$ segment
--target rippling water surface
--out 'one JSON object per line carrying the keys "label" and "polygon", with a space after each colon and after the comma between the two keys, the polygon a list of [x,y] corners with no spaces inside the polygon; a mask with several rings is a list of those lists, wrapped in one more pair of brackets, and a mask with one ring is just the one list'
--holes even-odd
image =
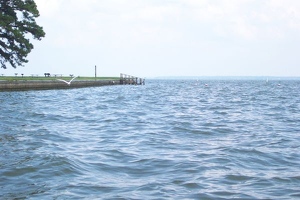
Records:
{"label": "rippling water surface", "polygon": [[219,81],[203,81],[189,80],[159,81],[149,80],[145,86],[113,86],[65,90],[32,91],[18,92],[0,92],[1,109],[0,118],[0,199],[6,199],[222,199],[300,199],[300,81],[294,81]]}

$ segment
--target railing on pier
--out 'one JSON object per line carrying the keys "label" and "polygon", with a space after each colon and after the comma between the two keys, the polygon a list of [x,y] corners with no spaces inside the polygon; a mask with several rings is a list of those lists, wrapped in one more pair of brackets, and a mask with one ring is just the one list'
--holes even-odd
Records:
{"label": "railing on pier", "polygon": [[145,79],[129,75],[121,73],[120,76],[120,84],[123,85],[145,85]]}

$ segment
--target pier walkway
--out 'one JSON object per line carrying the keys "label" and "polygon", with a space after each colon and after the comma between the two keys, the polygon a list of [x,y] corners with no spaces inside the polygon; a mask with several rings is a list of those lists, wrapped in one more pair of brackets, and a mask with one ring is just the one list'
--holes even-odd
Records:
{"label": "pier walkway", "polygon": [[121,73],[120,76],[120,84],[123,85],[145,85],[145,79],[129,75]]}

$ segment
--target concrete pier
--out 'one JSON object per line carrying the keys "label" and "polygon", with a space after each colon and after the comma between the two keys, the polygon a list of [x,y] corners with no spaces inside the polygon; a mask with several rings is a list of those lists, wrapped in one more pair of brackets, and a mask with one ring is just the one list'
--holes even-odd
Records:
{"label": "concrete pier", "polygon": [[110,80],[84,81],[75,81],[77,80],[72,81],[70,85],[60,81],[49,80],[41,81],[32,81],[20,80],[16,80],[14,81],[0,81],[0,91],[8,91],[29,90],[38,90],[59,89],[70,89],[75,88],[90,87],[94,87],[110,85],[114,85],[119,84],[118,81],[114,80]]}

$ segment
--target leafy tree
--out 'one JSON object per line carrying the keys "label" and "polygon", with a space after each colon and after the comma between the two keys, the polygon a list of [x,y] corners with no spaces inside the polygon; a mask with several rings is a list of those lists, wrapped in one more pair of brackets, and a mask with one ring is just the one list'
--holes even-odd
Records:
{"label": "leafy tree", "polygon": [[34,0],[0,0],[0,62],[1,68],[6,68],[6,64],[9,63],[13,67],[21,66],[29,61],[25,59],[29,53],[30,53],[34,46],[30,43],[29,36],[31,35],[34,39],[41,40],[41,38],[45,36],[45,31],[44,33],[43,28],[36,23],[35,18],[39,17],[39,12],[35,3]]}

